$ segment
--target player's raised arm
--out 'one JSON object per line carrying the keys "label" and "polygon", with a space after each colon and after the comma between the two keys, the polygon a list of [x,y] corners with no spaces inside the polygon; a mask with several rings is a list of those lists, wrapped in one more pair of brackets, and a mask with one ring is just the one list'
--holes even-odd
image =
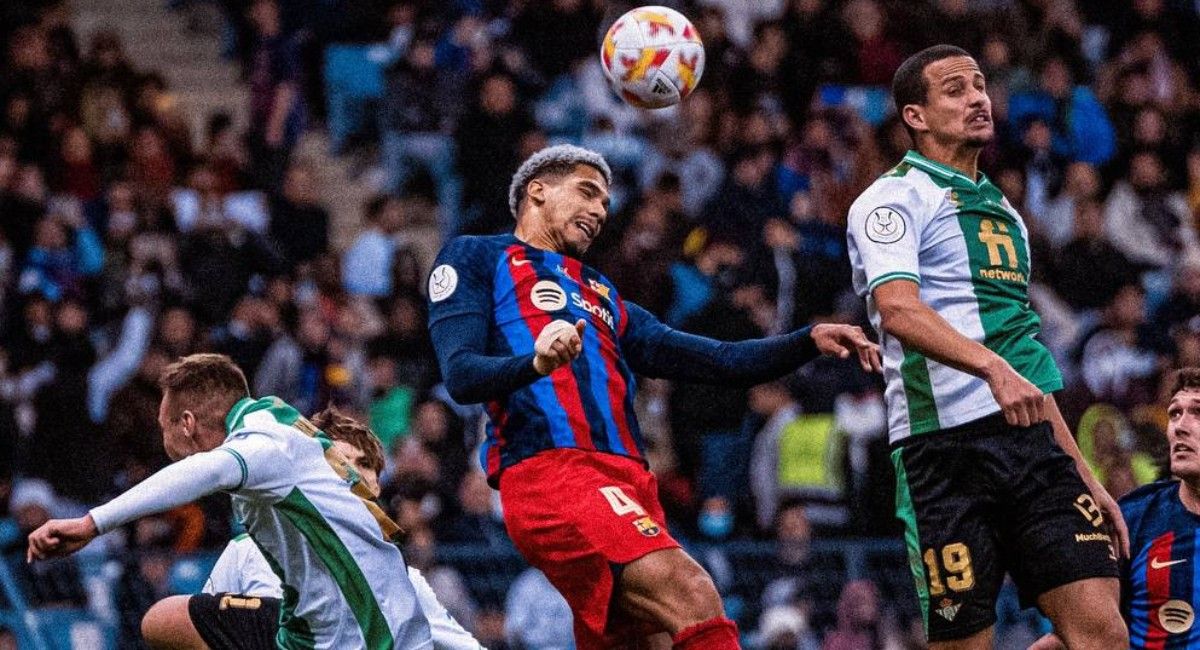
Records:
{"label": "player's raised arm", "polygon": [[139,518],[172,509],[221,490],[234,489],[244,480],[243,469],[234,455],[222,449],[193,455],[166,467],[111,501],[90,511],[88,515],[76,519],[48,521],[29,535],[28,561],[69,555],[84,547],[93,539]]}
{"label": "player's raised arm", "polygon": [[860,327],[840,324],[822,324],[797,330],[789,334],[736,342],[727,342],[682,332],[665,325],[643,308],[626,300],[629,325],[622,339],[622,345],[633,369],[647,376],[704,383],[734,383],[744,385],[754,385],[785,375],[820,355],[846,358],[855,355],[865,371],[878,371],[880,367],[878,346],[869,341]]}

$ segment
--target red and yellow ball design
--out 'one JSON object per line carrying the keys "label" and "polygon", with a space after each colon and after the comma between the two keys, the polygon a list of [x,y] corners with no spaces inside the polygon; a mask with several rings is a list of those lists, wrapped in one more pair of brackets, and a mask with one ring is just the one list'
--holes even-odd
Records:
{"label": "red and yellow ball design", "polygon": [[601,49],[601,61],[605,74],[616,92],[628,103],[643,108],[660,108],[676,104],[692,92],[699,83],[704,70],[705,54],[699,33],[687,18],[673,9],[659,6],[645,6],[631,10],[614,22],[605,36]]}

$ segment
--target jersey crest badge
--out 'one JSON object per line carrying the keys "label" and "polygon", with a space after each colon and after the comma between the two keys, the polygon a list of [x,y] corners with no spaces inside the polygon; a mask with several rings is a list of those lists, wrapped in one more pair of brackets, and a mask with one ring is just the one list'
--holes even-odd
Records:
{"label": "jersey crest badge", "polygon": [[954,603],[948,598],[939,602],[940,607],[935,611],[946,620],[952,622],[961,608],[962,604],[960,603]]}
{"label": "jersey crest badge", "polygon": [[645,516],[633,521],[633,523],[640,533],[648,537],[653,537],[658,535],[661,531],[661,529],[653,519],[648,516]]}
{"label": "jersey crest badge", "polygon": [[431,302],[439,302],[451,296],[457,288],[458,276],[457,271],[451,266],[447,264],[443,264],[434,269],[429,277],[428,294]]}
{"label": "jersey crest badge", "polygon": [[893,244],[903,238],[906,232],[906,224],[902,216],[895,211],[884,207],[873,210],[867,217],[865,229],[867,237],[872,241],[882,244]]}
{"label": "jersey crest badge", "polygon": [[589,278],[588,281],[589,287],[596,293],[605,299],[611,302],[610,291],[608,286],[598,282],[596,280]]}

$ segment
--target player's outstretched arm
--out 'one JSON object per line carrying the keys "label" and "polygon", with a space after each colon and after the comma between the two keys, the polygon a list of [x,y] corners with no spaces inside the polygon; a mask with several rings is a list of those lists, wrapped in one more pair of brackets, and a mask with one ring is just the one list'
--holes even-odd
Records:
{"label": "player's outstretched arm", "polygon": [[65,556],[75,552],[95,538],[141,517],[171,509],[218,491],[237,488],[245,479],[244,471],[236,456],[226,450],[219,449],[192,455],[161,470],[108,503],[94,509],[83,518],[67,520],[51,520],[30,534],[27,561]]}
{"label": "player's outstretched arm", "polygon": [[622,339],[622,345],[632,368],[637,372],[647,376],[703,383],[729,383],[741,385],[752,385],[778,378],[820,355],[848,358],[853,354],[866,371],[880,369],[878,346],[867,339],[861,328],[849,325],[825,324],[804,328],[788,334],[745,341],[727,342],[677,331],[665,325],[642,307],[626,301],[629,324]]}
{"label": "player's outstretched arm", "polygon": [[1019,374],[1001,357],[981,344],[965,336],[952,327],[944,318],[920,300],[918,284],[908,279],[896,279],[879,284],[872,292],[880,316],[883,331],[896,338],[908,349],[913,349],[938,362],[984,379],[988,384],[1008,423],[1015,426],[1029,426],[1045,419],[1045,396],[1042,391]]}

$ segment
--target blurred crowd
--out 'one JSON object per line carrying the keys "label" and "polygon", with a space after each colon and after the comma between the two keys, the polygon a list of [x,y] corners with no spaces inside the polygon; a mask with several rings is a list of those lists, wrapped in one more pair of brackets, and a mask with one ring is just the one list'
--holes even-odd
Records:
{"label": "blurred crowd", "polygon": [[[700,0],[669,3],[693,18],[704,40],[708,60],[700,88],[677,108],[647,113],[624,105],[608,89],[595,54],[602,30],[633,3],[601,0],[223,0],[228,54],[240,63],[250,94],[248,129],[239,133],[230,115],[186,116],[154,61],[130,60],[117,33],[102,30],[81,42],[59,0],[14,0],[0,6],[0,518],[0,542],[9,556],[23,549],[23,535],[47,517],[74,514],[125,489],[165,464],[157,423],[157,374],[170,359],[196,351],[223,351],[243,366],[256,394],[278,396],[309,413],[331,403],[370,422],[389,451],[384,502],[409,533],[408,560],[428,574],[451,611],[492,646],[555,647],[528,618],[549,587],[537,574],[522,575],[505,603],[478,597],[460,571],[434,568],[439,544],[511,551],[495,501],[477,466],[480,409],[453,403],[441,388],[425,325],[424,274],[434,252],[415,230],[433,223],[442,236],[510,229],[506,187],[520,160],[549,143],[572,142],[601,151],[615,170],[613,213],[589,259],[631,299],[680,329],[728,340],[756,337],[822,321],[864,322],[864,306],[851,290],[843,224],[850,201],[909,148],[906,132],[887,106],[890,76],[906,55],[934,42],[952,42],[974,53],[987,77],[999,137],[984,151],[982,167],[1026,218],[1034,251],[1031,296],[1069,386],[1059,398],[1083,450],[1115,497],[1160,475],[1165,370],[1200,363],[1200,7],[1192,0]],[[783,579],[806,572],[810,539],[895,534],[881,382],[848,363],[822,359],[785,380],[747,390],[644,381],[637,404],[672,531],[691,544],[778,538],[780,585],[748,605],[764,648],[918,647],[906,598],[882,598],[872,581],[850,582],[821,601],[830,616],[812,616],[814,585]],[[327,120],[321,59],[326,45],[347,41],[379,43],[388,51],[383,98],[357,130],[348,150],[377,188],[350,247],[335,251],[313,163],[294,154],[300,135]],[[131,621],[167,589],[168,565],[161,554],[221,548],[233,529],[226,500],[216,498],[140,522],[94,552],[142,558],[117,583]],[[59,574],[27,576],[34,604],[87,602],[87,583],[69,561],[20,570]],[[719,574],[720,553],[705,562]]]}

